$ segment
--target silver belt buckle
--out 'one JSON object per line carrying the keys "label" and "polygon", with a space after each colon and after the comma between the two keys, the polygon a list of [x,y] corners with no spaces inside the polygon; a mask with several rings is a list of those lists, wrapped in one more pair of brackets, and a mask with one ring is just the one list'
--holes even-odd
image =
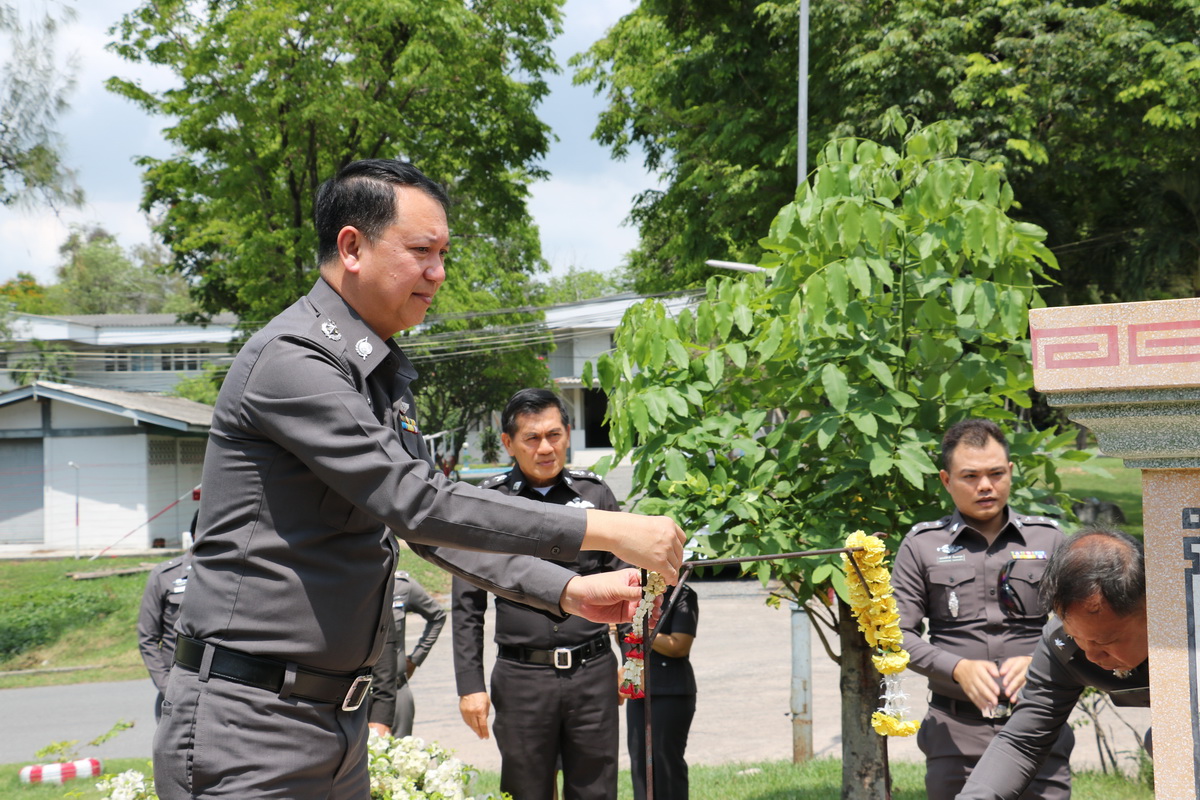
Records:
{"label": "silver belt buckle", "polygon": [[571,669],[573,662],[573,656],[572,651],[568,648],[560,647],[553,650],[553,666],[557,669]]}
{"label": "silver belt buckle", "polygon": [[341,706],[342,710],[349,711],[353,711],[358,709],[368,695],[370,686],[372,681],[372,676],[368,674],[359,676],[355,678],[347,692]]}

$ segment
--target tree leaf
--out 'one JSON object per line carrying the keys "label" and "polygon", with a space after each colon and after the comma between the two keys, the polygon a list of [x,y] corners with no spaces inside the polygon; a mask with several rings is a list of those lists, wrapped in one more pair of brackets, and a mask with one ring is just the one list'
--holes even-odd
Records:
{"label": "tree leaf", "polygon": [[830,363],[822,367],[821,378],[826,397],[834,409],[840,413],[845,413],[849,397],[849,385],[846,377],[838,367]]}

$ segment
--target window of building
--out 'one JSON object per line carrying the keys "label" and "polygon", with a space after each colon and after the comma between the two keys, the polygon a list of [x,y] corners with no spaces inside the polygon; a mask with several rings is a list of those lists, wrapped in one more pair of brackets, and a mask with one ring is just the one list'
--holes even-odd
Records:
{"label": "window of building", "polygon": [[162,370],[175,372],[182,371],[196,371],[201,370],[208,359],[209,350],[205,347],[186,347],[165,351],[162,356]]}

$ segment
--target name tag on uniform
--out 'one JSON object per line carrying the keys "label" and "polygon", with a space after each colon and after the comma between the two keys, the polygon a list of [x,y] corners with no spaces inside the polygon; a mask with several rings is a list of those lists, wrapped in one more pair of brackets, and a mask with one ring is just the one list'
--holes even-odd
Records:
{"label": "name tag on uniform", "polygon": [[393,605],[393,609],[403,609],[405,606],[405,602],[402,600],[394,600]]}
{"label": "name tag on uniform", "polygon": [[1017,560],[1045,560],[1047,556],[1045,551],[1010,551],[1010,558]]}
{"label": "name tag on uniform", "polygon": [[965,554],[959,554],[957,555],[941,556],[936,560],[939,564],[943,563],[960,562],[965,561],[966,558]]}

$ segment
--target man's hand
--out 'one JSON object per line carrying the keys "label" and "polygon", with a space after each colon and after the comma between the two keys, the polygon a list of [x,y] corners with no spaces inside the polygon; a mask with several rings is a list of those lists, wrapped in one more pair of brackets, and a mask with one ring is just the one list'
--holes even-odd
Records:
{"label": "man's hand", "polygon": [[996,708],[999,697],[997,682],[1000,672],[992,661],[961,659],[954,668],[951,676],[963,689],[973,704],[984,714],[989,714]]}
{"label": "man's hand", "polygon": [[[626,569],[613,572],[598,573],[571,578],[564,588],[559,604],[565,613],[575,615],[599,623],[613,623],[630,622],[642,596],[639,570]],[[662,598],[658,596],[656,600],[655,612],[651,617],[651,625],[655,623]]]}
{"label": "man's hand", "polygon": [[490,709],[490,700],[486,692],[479,692],[460,696],[459,708],[461,716],[466,723],[477,735],[481,739],[489,739],[488,720]]}
{"label": "man's hand", "polygon": [[587,509],[587,526],[581,550],[604,550],[633,565],[660,573],[670,585],[678,581],[678,571],[683,559],[683,547],[688,537],[670,517],[642,515]]}
{"label": "man's hand", "polygon": [[1002,680],[1005,695],[1015,704],[1019,694],[1026,682],[1028,669],[1033,656],[1016,656],[1008,659],[1002,663],[999,669],[999,673]]}
{"label": "man's hand", "polygon": [[411,679],[411,678],[415,672],[417,665],[411,658],[406,658],[406,678]]}
{"label": "man's hand", "polygon": [[368,728],[381,736],[390,735],[391,731],[390,727],[381,723],[369,723]]}

